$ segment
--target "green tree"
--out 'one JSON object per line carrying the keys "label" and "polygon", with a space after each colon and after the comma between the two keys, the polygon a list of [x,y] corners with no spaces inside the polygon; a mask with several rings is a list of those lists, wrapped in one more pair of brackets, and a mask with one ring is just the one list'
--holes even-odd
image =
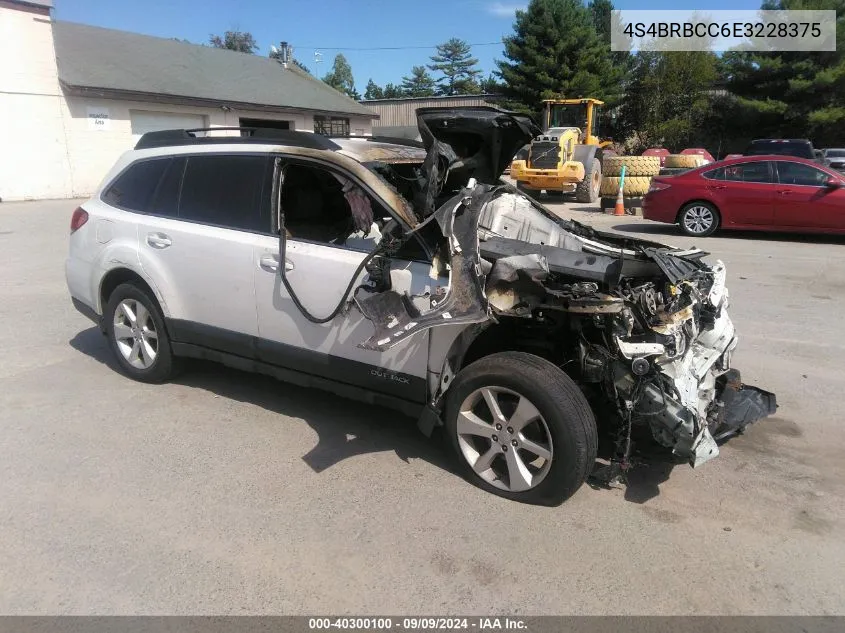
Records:
{"label": "green tree", "polygon": [[822,9],[836,10],[836,51],[788,52],[757,50],[748,52],[736,51],[726,52],[721,60],[726,89],[737,98],[728,104],[728,111],[731,133],[745,141],[753,137],[809,137],[817,143],[832,146],[845,144],[845,0],[771,0],[763,4],[762,8],[779,10]]}
{"label": "green tree", "polygon": [[351,67],[347,60],[343,54],[337,54],[333,63],[332,70],[323,77],[323,81],[337,90],[346,94],[353,99],[360,100],[360,95],[355,88],[354,80]]}
{"label": "green tree", "polygon": [[635,55],[626,97],[621,108],[621,127],[630,141],[630,150],[636,152],[651,146],[665,146],[676,151],[691,146],[712,144],[713,136],[708,124],[713,117],[713,90],[717,75],[717,58],[712,52],[704,51],[683,52],[644,50]]}
{"label": "green tree", "polygon": [[384,93],[383,89],[379,86],[370,78],[366,86],[364,95],[364,99],[367,100],[384,99]]}
{"label": "green tree", "polygon": [[[606,46],[611,47],[612,31],[622,32],[622,24],[619,18],[613,14],[614,6],[611,0],[591,0],[588,5],[594,27],[600,39]],[[610,57],[618,76],[624,80],[625,76],[630,69],[631,63],[631,56],[630,51],[611,51]],[[619,90],[620,98],[623,91]]]}
{"label": "green tree", "polygon": [[482,94],[501,94],[504,88],[492,71],[487,77],[479,82],[479,88]]}
{"label": "green tree", "polygon": [[609,48],[596,31],[590,10],[579,0],[531,0],[526,9],[517,11],[513,35],[504,38],[506,60],[496,62],[504,82],[504,93],[513,101],[509,106],[529,111],[538,111],[542,99],[559,96],[572,97],[593,97],[605,99],[619,93],[620,72],[613,65]]}
{"label": "green tree", "polygon": [[392,83],[389,83],[385,85],[383,93],[384,98],[388,99],[392,99],[401,98],[406,96],[402,90],[401,86],[397,86]]}
{"label": "green tree", "polygon": [[210,35],[209,42],[213,47],[245,53],[252,54],[258,49],[258,45],[251,33],[238,31],[226,31],[222,37],[218,35]]}
{"label": "green tree", "polygon": [[476,94],[480,91],[477,81],[482,72],[477,68],[478,59],[472,57],[470,45],[461,39],[453,38],[437,46],[437,53],[431,57],[433,63],[428,65],[428,68],[443,75],[438,81],[440,88],[440,93],[444,95],[467,94]]}
{"label": "green tree", "polygon": [[406,96],[413,97],[426,97],[435,95],[436,91],[436,84],[434,80],[428,72],[425,66],[413,66],[410,77],[404,75],[401,87]]}

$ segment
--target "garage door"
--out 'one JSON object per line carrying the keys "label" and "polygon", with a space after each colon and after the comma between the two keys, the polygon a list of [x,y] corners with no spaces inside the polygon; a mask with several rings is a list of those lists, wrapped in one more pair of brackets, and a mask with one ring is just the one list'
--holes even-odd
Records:
{"label": "garage door", "polygon": [[202,115],[192,115],[162,112],[142,111],[130,111],[132,138],[133,147],[141,135],[148,132],[169,129],[189,129],[206,127],[206,117]]}

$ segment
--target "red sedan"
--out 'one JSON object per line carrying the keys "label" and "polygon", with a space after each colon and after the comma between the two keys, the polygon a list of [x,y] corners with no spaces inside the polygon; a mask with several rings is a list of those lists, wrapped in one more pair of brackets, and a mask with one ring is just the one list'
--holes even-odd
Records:
{"label": "red sedan", "polygon": [[719,228],[727,229],[845,233],[845,177],[808,159],[772,155],[737,158],[703,166],[675,176],[657,176],[652,179],[650,188],[643,201],[643,216],[647,219],[679,225],[684,234],[701,237],[710,235]]}

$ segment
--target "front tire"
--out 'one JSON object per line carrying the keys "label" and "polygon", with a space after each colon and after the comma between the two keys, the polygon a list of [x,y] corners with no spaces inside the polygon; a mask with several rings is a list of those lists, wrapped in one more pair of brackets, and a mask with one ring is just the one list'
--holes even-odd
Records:
{"label": "front tire", "polygon": [[445,416],[445,428],[449,444],[467,480],[489,492],[519,502],[557,506],[570,497],[581,486],[594,465],[597,452],[596,424],[590,407],[580,390],[568,376],[553,364],[539,357],[521,352],[501,352],[478,360],[460,371],[448,392]]}
{"label": "front tire", "polygon": [[602,178],[602,165],[598,158],[593,158],[590,164],[585,166],[585,177],[576,187],[576,201],[582,203],[593,203],[597,201],[599,197]]}
{"label": "front tire", "polygon": [[697,201],[685,205],[681,210],[678,217],[678,223],[682,232],[686,235],[693,237],[704,237],[712,235],[717,229],[720,223],[720,217],[717,209],[712,204],[705,202]]}
{"label": "front tire", "polygon": [[150,383],[161,383],[173,377],[176,369],[169,339],[160,309],[157,304],[146,291],[131,283],[120,284],[111,294],[103,314],[107,339],[123,374],[135,380]]}

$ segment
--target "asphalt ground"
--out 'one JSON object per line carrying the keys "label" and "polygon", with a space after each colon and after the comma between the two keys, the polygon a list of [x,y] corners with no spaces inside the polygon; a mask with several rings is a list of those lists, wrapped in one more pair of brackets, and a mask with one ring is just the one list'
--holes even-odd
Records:
{"label": "asphalt ground", "polygon": [[157,386],[140,384],[118,375],[103,336],[70,305],[63,274],[70,214],[75,200],[0,204],[0,511],[0,614],[845,614],[845,512],[843,474],[845,368],[842,317],[845,312],[845,239],[742,233],[691,241],[672,228],[635,218],[606,216],[578,204],[552,203],[556,212],[612,230],[681,245],[696,243],[727,263],[732,315],[741,339],[734,361],[745,381],[777,392],[780,410],[722,448],[722,456],[700,467],[653,465],[634,469],[626,489],[601,490],[585,486],[560,508],[535,507],[506,501],[472,487],[455,474],[442,448],[419,434],[410,418],[199,361],[173,383]]}

